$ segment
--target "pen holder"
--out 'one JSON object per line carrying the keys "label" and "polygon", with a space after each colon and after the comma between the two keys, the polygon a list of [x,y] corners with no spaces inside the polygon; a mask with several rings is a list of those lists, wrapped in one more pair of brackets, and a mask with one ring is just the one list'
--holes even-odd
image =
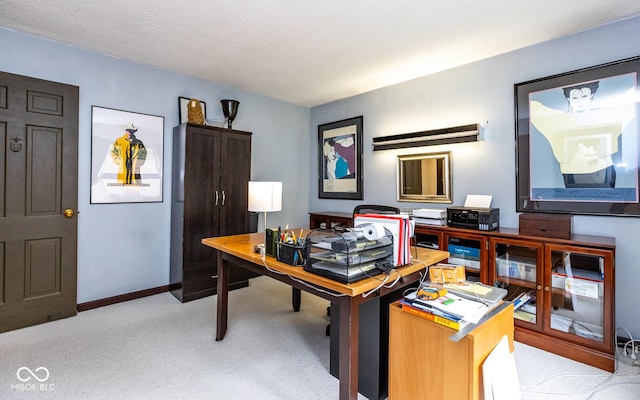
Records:
{"label": "pen holder", "polygon": [[297,245],[279,242],[277,245],[277,260],[284,263],[294,266],[303,266],[305,259],[305,245]]}

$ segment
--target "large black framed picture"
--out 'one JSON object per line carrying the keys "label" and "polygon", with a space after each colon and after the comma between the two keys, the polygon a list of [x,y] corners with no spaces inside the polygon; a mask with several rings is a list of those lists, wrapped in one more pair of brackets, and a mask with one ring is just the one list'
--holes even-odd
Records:
{"label": "large black framed picture", "polygon": [[528,212],[631,216],[640,216],[638,173],[639,158],[638,121],[638,75],[640,71],[640,57],[627,59],[543,78],[515,84],[516,142],[516,170],[517,212]]}
{"label": "large black framed picture", "polygon": [[363,200],[362,140],[363,124],[363,117],[359,116],[318,126],[319,164],[319,198]]}

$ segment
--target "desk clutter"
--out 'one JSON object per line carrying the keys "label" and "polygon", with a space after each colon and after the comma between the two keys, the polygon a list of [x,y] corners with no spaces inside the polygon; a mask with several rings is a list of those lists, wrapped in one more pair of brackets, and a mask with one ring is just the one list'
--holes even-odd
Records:
{"label": "desk clutter", "polygon": [[[267,231],[267,255],[273,255],[269,248],[274,249],[277,260],[294,266],[302,266],[306,271],[344,283],[350,283],[378,275],[382,272],[388,273],[395,267],[411,263],[410,245],[413,227],[407,215],[357,214],[353,228],[315,229],[303,236],[303,230],[271,229]],[[269,238],[274,238],[271,244]]]}
{"label": "desk clutter", "polygon": [[306,239],[303,235],[304,229],[299,229],[299,235],[296,235],[294,230],[289,230],[287,229],[283,232],[278,228],[278,238],[276,244],[276,256],[277,260],[295,266],[300,265],[304,265],[306,258]]}
{"label": "desk clutter", "polygon": [[341,232],[336,230],[316,229],[309,233],[306,240],[307,259],[304,267],[305,271],[345,283],[351,283],[372,276],[378,275],[383,271],[389,271],[393,266],[393,238],[390,232],[384,232],[379,236],[368,239],[360,231],[346,230]]}
{"label": "desk clutter", "polygon": [[[436,283],[432,281],[423,282],[418,288],[407,293],[399,300],[402,310],[458,331],[471,324],[476,324],[505,297],[508,292],[504,289],[489,286],[476,282],[455,279],[444,283]],[[444,269],[450,269],[450,265],[442,265],[429,268]]]}

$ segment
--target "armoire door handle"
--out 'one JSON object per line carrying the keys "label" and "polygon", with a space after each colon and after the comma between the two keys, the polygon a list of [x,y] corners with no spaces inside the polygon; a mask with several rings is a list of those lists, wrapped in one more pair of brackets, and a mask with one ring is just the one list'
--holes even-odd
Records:
{"label": "armoire door handle", "polygon": [[222,204],[220,205],[224,206],[225,204],[226,197],[225,192],[226,191],[222,191]]}

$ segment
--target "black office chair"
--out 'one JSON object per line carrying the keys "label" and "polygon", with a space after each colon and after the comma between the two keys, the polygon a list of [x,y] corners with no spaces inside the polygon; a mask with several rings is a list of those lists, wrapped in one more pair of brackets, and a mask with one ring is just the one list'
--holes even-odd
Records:
{"label": "black office chair", "polygon": [[[355,207],[352,214],[353,218],[353,224],[355,224],[355,215],[358,214],[370,213],[383,214],[400,214],[400,209],[396,207],[383,205],[377,205],[363,204]],[[326,336],[330,336],[330,323],[326,328]],[[327,315],[330,316],[331,307],[329,306],[327,309]]]}
{"label": "black office chair", "polygon": [[356,214],[368,213],[389,214],[400,214],[400,209],[396,207],[383,205],[368,205],[359,205],[355,207],[353,211],[353,215],[354,219]]}

